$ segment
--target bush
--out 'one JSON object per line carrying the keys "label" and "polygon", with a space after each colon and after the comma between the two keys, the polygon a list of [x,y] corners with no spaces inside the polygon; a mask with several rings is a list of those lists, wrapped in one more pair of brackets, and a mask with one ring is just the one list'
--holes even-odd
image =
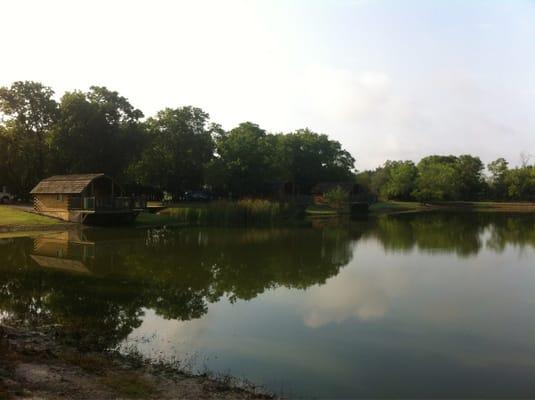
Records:
{"label": "bush", "polygon": [[341,188],[339,185],[324,194],[324,198],[329,206],[335,209],[340,209],[344,207],[348,204],[349,197],[349,193]]}

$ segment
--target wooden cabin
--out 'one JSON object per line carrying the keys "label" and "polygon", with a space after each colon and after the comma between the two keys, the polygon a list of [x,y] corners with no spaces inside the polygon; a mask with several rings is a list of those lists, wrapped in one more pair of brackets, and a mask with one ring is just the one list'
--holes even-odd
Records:
{"label": "wooden cabin", "polygon": [[146,204],[144,200],[130,197],[120,196],[120,187],[116,185],[113,179],[102,173],[92,174],[58,175],[47,178],[38,183],[30,192],[33,196],[35,210],[41,214],[61,219],[66,221],[86,223],[107,223],[124,222],[133,220],[141,210],[145,208]]}

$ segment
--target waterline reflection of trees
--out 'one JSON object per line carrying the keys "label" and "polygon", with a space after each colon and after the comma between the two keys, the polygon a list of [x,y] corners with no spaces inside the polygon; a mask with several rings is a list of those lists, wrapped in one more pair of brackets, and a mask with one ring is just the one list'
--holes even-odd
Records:
{"label": "waterline reflection of trees", "polygon": [[[4,320],[9,317],[20,320],[29,325],[60,324],[63,338],[85,349],[116,347],[134,328],[140,327],[145,309],[151,309],[158,315],[167,319],[186,321],[199,318],[207,313],[209,304],[226,298],[233,302],[253,299],[266,291],[279,287],[302,289],[321,286],[352,261],[357,242],[369,240],[379,242],[385,252],[453,253],[461,257],[474,256],[483,249],[501,253],[509,245],[535,247],[535,216],[520,214],[424,213],[372,218],[360,221],[315,223],[313,228],[265,229],[184,229],[175,231],[113,230],[86,230],[81,233],[70,232],[37,238],[3,239],[0,244],[0,311]],[[359,298],[362,305],[356,312],[360,316],[378,315],[384,307],[376,301],[372,303]],[[324,321],[319,317],[308,321],[314,326]],[[354,263],[364,262],[356,252]],[[360,295],[370,292],[361,288]],[[343,284],[343,290],[352,290]]]}
{"label": "waterline reflection of trees", "polygon": [[109,231],[86,231],[79,238],[67,233],[34,239],[20,238],[5,246],[0,246],[0,257],[6,261],[0,267],[0,310],[29,325],[60,324],[63,338],[83,349],[101,349],[116,346],[134,329],[141,324],[144,309],[152,309],[159,315],[167,319],[188,320],[199,318],[207,312],[208,304],[226,297],[233,301],[252,299],[266,290],[282,286],[301,289],[324,282],[351,261],[351,240],[346,230],[340,229],[239,230],[207,229],[190,229],[172,232],[152,231],[133,231],[115,232],[112,236]]}
{"label": "waterline reflection of trees", "polygon": [[416,214],[403,214],[380,217],[359,225],[366,225],[362,229],[364,237],[377,239],[382,245],[386,252],[408,252],[417,250],[432,253],[454,253],[461,257],[475,256],[484,248],[498,252],[502,252],[508,244],[518,246],[530,246],[535,247],[535,215],[528,214],[484,213],[441,213],[429,212]]}

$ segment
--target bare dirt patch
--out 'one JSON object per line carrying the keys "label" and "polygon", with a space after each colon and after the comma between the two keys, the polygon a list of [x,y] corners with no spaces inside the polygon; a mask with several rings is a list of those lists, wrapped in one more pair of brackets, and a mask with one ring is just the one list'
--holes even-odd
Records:
{"label": "bare dirt patch", "polygon": [[0,399],[71,399],[75,400],[106,399],[214,399],[222,400],[239,399],[267,399],[273,397],[252,388],[242,389],[205,376],[191,376],[167,367],[136,362],[114,353],[81,353],[73,348],[58,343],[49,335],[18,328],[0,325]]}

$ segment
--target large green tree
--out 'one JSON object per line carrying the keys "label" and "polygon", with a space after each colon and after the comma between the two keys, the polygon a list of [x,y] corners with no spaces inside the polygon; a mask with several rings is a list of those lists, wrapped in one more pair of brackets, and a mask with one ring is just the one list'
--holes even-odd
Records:
{"label": "large green tree", "polygon": [[485,182],[483,176],[484,165],[479,157],[475,157],[470,155],[460,155],[456,160],[456,164],[458,172],[459,186],[459,198],[462,200],[478,200],[483,196],[485,189]]}
{"label": "large green tree", "polygon": [[508,170],[505,175],[504,182],[507,188],[507,194],[510,199],[515,200],[527,200],[531,201],[535,200],[535,167],[533,166],[525,165],[520,167]]}
{"label": "large green tree", "polygon": [[199,108],[188,106],[175,109],[168,108],[158,112],[156,116],[148,120],[145,124],[148,136],[148,143],[139,160],[130,169],[130,175],[139,183],[158,187],[176,193],[186,189],[200,188],[204,183],[205,165],[212,159],[214,151],[214,143],[212,137],[212,133],[219,130],[219,126],[209,123],[209,115]]}
{"label": "large green tree", "polygon": [[487,168],[490,173],[489,185],[490,187],[490,193],[491,197],[495,199],[502,200],[507,197],[507,188],[505,180],[508,172],[508,162],[503,158],[498,158],[487,165]]}
{"label": "large green tree", "polygon": [[104,87],[91,87],[89,92],[85,93],[79,91],[69,92],[62,97],[59,108],[59,118],[54,127],[51,141],[53,153],[53,167],[56,173],[73,173],[104,172],[117,177],[121,177],[128,166],[132,162],[138,157],[145,142],[145,137],[140,119],[143,115],[141,111],[134,108],[127,100],[116,92],[108,90]]}
{"label": "large green tree", "polygon": [[14,82],[10,87],[0,87],[0,113],[2,126],[1,133],[2,157],[0,161],[0,176],[11,189],[19,194],[24,195],[31,189],[33,185],[47,174],[48,166],[50,129],[57,119],[58,111],[58,104],[53,98],[54,93],[52,89],[37,82],[29,81]]}
{"label": "large green tree", "polygon": [[411,198],[411,194],[414,189],[417,175],[417,169],[412,161],[388,161],[384,164],[383,171],[385,178],[384,183],[380,190],[381,197],[389,199],[408,200]]}
{"label": "large green tree", "polygon": [[424,158],[417,164],[418,172],[418,176],[415,189],[412,194],[417,199],[421,201],[440,200],[455,200],[459,199],[460,187],[459,172],[457,168],[457,158],[454,156],[443,156],[433,155]]}
{"label": "large green tree", "polygon": [[275,148],[273,160],[273,170],[277,172],[277,176],[281,180],[297,183],[303,191],[307,191],[315,184],[321,181],[330,181],[334,182],[347,181],[353,178],[352,171],[355,161],[351,154],[342,148],[340,142],[329,139],[327,135],[315,133],[307,129],[301,129],[292,133],[275,135]]}
{"label": "large green tree", "polygon": [[230,192],[233,196],[256,195],[265,193],[270,181],[275,179],[273,173],[272,162],[274,154],[273,138],[257,125],[251,122],[245,122],[228,132],[221,131],[216,137],[216,156],[209,167],[209,182],[215,187]]}

